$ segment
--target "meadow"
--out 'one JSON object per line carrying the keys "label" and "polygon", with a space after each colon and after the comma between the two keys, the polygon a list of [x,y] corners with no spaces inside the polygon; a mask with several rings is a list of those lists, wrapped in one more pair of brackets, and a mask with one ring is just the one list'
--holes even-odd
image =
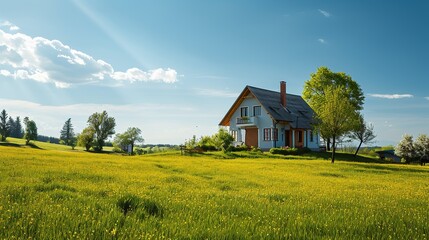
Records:
{"label": "meadow", "polygon": [[0,239],[258,239],[428,239],[429,229],[429,167],[373,162],[342,161],[340,156],[334,165],[328,160],[313,155],[289,157],[260,154],[227,155],[223,154],[197,154],[193,156],[182,156],[177,152],[139,156],[127,156],[89,153],[78,150],[73,151],[63,146],[36,143],[35,147],[24,147],[18,142],[0,145]]}

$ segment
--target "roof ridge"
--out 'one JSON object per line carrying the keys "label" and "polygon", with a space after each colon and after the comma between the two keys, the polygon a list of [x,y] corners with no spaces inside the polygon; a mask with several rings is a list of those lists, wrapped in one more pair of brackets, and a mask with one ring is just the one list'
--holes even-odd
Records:
{"label": "roof ridge", "polygon": [[[280,94],[280,92],[272,90],[266,89],[261,88],[248,85],[246,86],[252,88],[253,88],[265,91],[272,92]],[[297,97],[301,97],[303,96],[295,94],[287,93],[286,91],[286,95],[297,96]]]}

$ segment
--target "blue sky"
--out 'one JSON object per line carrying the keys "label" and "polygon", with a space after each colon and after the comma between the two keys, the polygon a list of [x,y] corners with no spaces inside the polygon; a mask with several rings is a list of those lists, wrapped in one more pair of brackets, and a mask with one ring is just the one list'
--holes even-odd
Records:
{"label": "blue sky", "polygon": [[345,72],[361,85],[366,97],[363,113],[367,121],[374,123],[378,145],[396,144],[404,133],[416,135],[423,133],[429,134],[429,81],[427,71],[429,67],[429,4],[424,1],[189,1],[118,1],[84,0],[58,1],[51,0],[33,1],[3,1],[0,13],[0,107],[13,116],[28,116],[37,122],[40,134],[57,136],[63,124],[70,116],[77,132],[83,129],[90,113],[105,110],[117,120],[117,133],[133,125],[142,129],[146,143],[180,143],[194,135],[210,135],[217,131],[218,124],[245,85],[277,90],[281,80],[287,81],[287,93],[301,94],[304,83],[319,66],[326,66],[337,72]]}

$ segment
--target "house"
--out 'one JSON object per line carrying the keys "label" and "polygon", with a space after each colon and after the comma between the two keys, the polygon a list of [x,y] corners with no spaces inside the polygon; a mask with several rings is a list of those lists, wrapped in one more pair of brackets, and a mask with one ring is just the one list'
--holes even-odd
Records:
{"label": "house", "polygon": [[299,148],[306,147],[318,152],[320,140],[318,132],[312,131],[311,125],[314,113],[310,106],[305,102],[301,96],[286,93],[286,82],[280,81],[280,92],[262,89],[250,86],[246,86],[219,124],[221,126],[229,127],[229,131],[235,139],[234,145],[244,144],[250,146],[258,147],[265,150],[275,147],[287,147]]}

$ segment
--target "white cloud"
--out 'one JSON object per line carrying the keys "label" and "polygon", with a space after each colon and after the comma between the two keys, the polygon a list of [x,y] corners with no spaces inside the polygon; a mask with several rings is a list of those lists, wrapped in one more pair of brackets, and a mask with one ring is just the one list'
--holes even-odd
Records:
{"label": "white cloud", "polygon": [[317,10],[324,16],[328,18],[332,15],[328,12],[324,10],[320,9]]}
{"label": "white cloud", "polygon": [[229,92],[229,91],[214,89],[210,89],[196,88],[194,89],[198,95],[214,97],[218,97],[233,98],[238,97],[239,93]]}
{"label": "white cloud", "polygon": [[16,31],[20,29],[19,27],[8,21],[2,21],[4,22],[0,22],[0,27],[5,27],[9,29],[11,31]]}
{"label": "white cloud", "polygon": [[425,97],[426,100],[429,100],[429,97]]}
{"label": "white cloud", "polygon": [[395,99],[410,98],[414,97],[413,95],[409,94],[368,94],[369,96],[378,98],[391,99]]}
{"label": "white cloud", "polygon": [[123,72],[117,71],[108,63],[102,60],[98,60],[83,52],[74,49],[57,40],[51,40],[40,37],[31,37],[25,34],[19,33],[7,33],[0,29],[0,65],[1,75],[18,79],[28,79],[40,82],[53,84],[59,88],[66,88],[75,84],[96,83],[113,86],[118,85],[118,79],[121,83],[125,81],[133,82],[138,81],[155,81],[167,83],[173,83],[177,81],[177,74],[176,70],[169,68],[165,69],[159,68],[153,70],[145,71],[138,68],[131,68]]}
{"label": "white cloud", "polygon": [[319,38],[318,41],[323,44],[326,44],[327,43],[325,39]]}
{"label": "white cloud", "polygon": [[150,72],[145,72],[137,68],[133,68],[129,69],[125,72],[114,72],[111,76],[113,79],[118,80],[124,81],[125,80],[132,82],[139,81],[162,81],[166,83],[173,83],[177,81],[177,73],[174,69],[168,68],[165,70],[161,68],[160,68],[153,70],[148,71]]}
{"label": "white cloud", "polygon": [[9,30],[10,29],[12,31],[16,31],[20,29],[18,26],[10,26]]}

